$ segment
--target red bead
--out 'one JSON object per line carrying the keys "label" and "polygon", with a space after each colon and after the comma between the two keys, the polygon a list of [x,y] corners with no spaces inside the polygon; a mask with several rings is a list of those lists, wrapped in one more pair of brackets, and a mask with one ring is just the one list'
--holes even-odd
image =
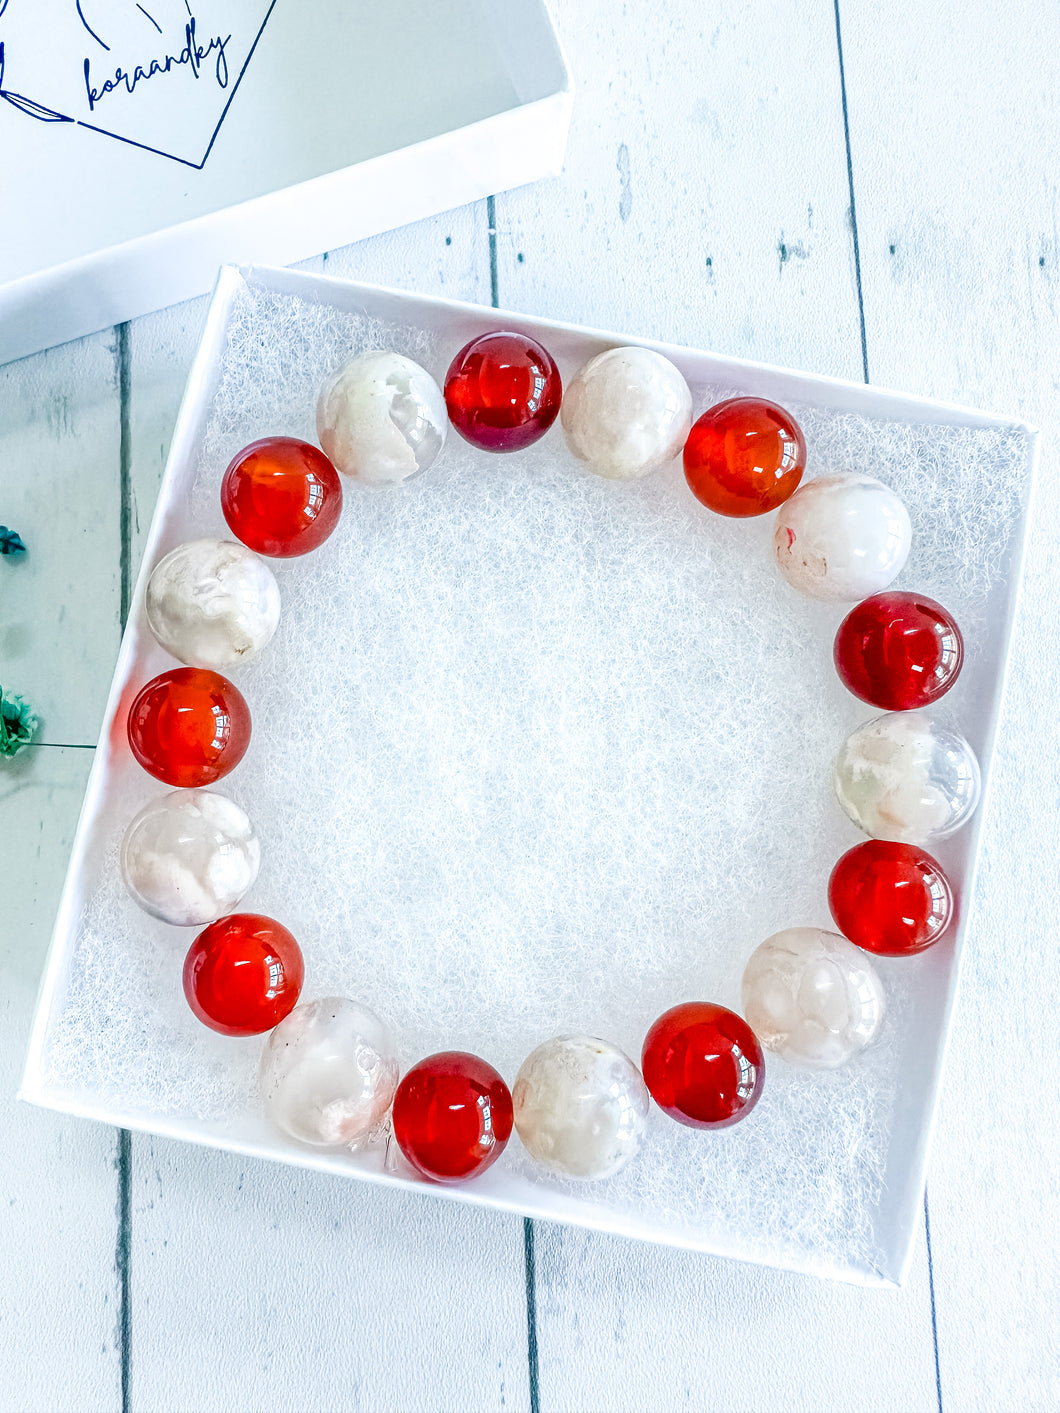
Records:
{"label": "red bead", "polygon": [[657,1104],[676,1121],[695,1128],[724,1128],[747,1116],[759,1099],[764,1083],[764,1061],[762,1049],[752,1030],[741,1017],[717,1004],[690,1001],[665,1012],[652,1026],[645,1039],[641,1060],[644,1081]]}
{"label": "red bead", "polygon": [[308,443],[290,437],[270,437],[256,441],[239,452],[226,469],[221,486],[221,508],[230,529],[250,549],[273,558],[301,556],[319,547],[334,531],[342,509],[342,491],[338,472],[322,451]]}
{"label": "red bead", "polygon": [[245,1036],[262,1033],[275,1027],[296,1005],[304,979],[304,964],[301,951],[293,935],[277,921],[262,915],[243,913],[226,916],[207,926],[190,946],[183,968],[183,985],[188,1004],[201,1022],[224,1035]]}
{"label": "red bead", "polygon": [[830,877],[828,893],[831,912],[840,931],[852,942],[867,951],[886,956],[912,955],[934,944],[947,929],[954,912],[952,889],[939,863],[922,848],[897,842],[870,840],[849,850],[836,864]]}
{"label": "red bead", "polygon": [[486,451],[507,452],[523,449],[539,439],[552,426],[560,409],[562,390],[559,372],[550,354],[534,340],[514,332],[496,332],[473,339],[455,356],[447,375],[444,393],[451,423],[467,441]]}
{"label": "red bead", "polygon": [[137,760],[149,773],[173,787],[194,788],[209,785],[227,775],[242,760],[251,739],[251,717],[245,698],[229,680],[212,670],[185,667],[168,671],[151,680],[135,698],[128,716],[128,741]]}
{"label": "red bead", "polygon": [[792,495],[801,481],[806,459],[805,441],[797,423],[781,406],[762,399],[746,397],[727,400],[706,411],[693,425],[684,449],[684,468],[688,485],[697,499],[711,510],[730,517],[752,517],[775,509]]}
{"label": "red bead", "polygon": [[899,711],[925,707],[945,694],[954,684],[962,668],[964,652],[962,635],[951,613],[926,595],[887,590],[862,601],[845,617],[835,637],[833,657],[839,677],[855,696],[882,709]]}
{"label": "red bead", "polygon": [[421,1175],[444,1184],[458,1182],[481,1174],[495,1162],[506,1145],[513,1126],[513,1107],[509,1089],[497,1071],[485,1061],[466,1052],[452,1051],[432,1055],[413,1066],[399,1083],[393,1106],[394,1136],[404,1156]]}

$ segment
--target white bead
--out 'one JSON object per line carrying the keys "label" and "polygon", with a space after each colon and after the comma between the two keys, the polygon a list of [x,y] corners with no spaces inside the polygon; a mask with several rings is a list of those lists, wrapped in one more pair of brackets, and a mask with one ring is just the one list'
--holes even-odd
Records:
{"label": "white bead", "polygon": [[282,1130],[299,1141],[318,1147],[335,1148],[348,1146],[369,1133],[383,1119],[393,1099],[400,1071],[389,1031],[371,1010],[345,998],[327,998],[297,1006],[270,1033],[260,1065],[260,1091],[267,1113]]}
{"label": "white bead", "polygon": [[822,1069],[836,1069],[874,1039],[885,1013],[885,996],[880,979],[865,953],[838,934],[813,928],[791,928],[772,935],[752,953],[742,979],[742,1001],[746,1019],[764,1046],[793,1064]]}
{"label": "white bead", "polygon": [[682,449],[691,427],[692,397],[686,382],[677,368],[663,356],[645,348],[625,347],[608,350],[592,358],[568,383],[562,399],[561,422],[569,450],[598,474],[617,481],[640,478],[667,465]]}
{"label": "white bead", "polygon": [[825,476],[803,484],[779,510],[774,537],[774,553],[778,568],[793,588],[814,598],[835,602],[858,601],[886,588],[900,572],[908,558],[911,542],[911,525],[903,500],[881,482],[863,475]]}
{"label": "white bead", "polygon": [[260,846],[250,819],[240,807],[224,796],[207,790],[179,790],[150,802],[136,816],[126,830],[121,849],[121,872],[128,891],[147,913],[173,925],[188,926],[207,924],[231,911],[256,880],[260,862]]}
{"label": "white bead", "polygon": [[212,539],[202,539],[182,544],[162,559],[151,574],[146,593],[146,617],[157,640],[170,654],[189,666],[222,670],[254,660],[272,638],[280,617],[280,595],[274,574],[259,556],[238,543]]}
{"label": "white bead", "polygon": [[321,446],[340,473],[373,484],[397,484],[428,468],[443,448],[449,425],[443,393],[428,372],[413,361],[394,352],[368,352],[352,359],[323,384],[317,406],[317,431]]}
{"label": "white bead", "polygon": [[622,1051],[602,1040],[580,1036],[560,1036],[543,1043],[527,1057],[520,1069],[512,1092],[515,1127],[525,1148],[541,1165],[565,1176],[590,1179],[607,1177],[622,1168],[640,1149],[649,1108],[649,1094],[638,1069]]}
{"label": "white bead", "polygon": [[974,752],[964,736],[936,724],[932,718],[918,711],[882,715],[849,734],[835,761],[832,774],[836,796],[848,817],[870,837],[919,845],[955,832],[973,814],[980,796],[980,771]]}

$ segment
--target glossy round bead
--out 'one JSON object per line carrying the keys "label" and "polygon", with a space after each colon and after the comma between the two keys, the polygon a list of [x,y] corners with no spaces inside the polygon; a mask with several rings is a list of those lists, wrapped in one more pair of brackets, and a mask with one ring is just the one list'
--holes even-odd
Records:
{"label": "glossy round bead", "polygon": [[316,413],[317,431],[321,445],[339,472],[366,483],[381,485],[399,483],[428,468],[443,448],[448,428],[446,406],[440,389],[428,372],[412,360],[394,352],[369,352],[352,359],[325,382],[320,393]]}
{"label": "glossy round bead", "polygon": [[685,477],[696,499],[713,511],[733,518],[761,515],[782,505],[798,488],[806,463],[806,446],[800,427],[786,410],[771,401],[750,397],[729,399],[708,410],[694,423],[684,449]]}
{"label": "glossy round bead", "polygon": [[412,1067],[400,1082],[393,1105],[393,1134],[405,1158],[422,1176],[441,1183],[456,1183],[479,1175],[493,1164],[504,1149],[512,1130],[513,1114],[511,1094],[498,1072],[484,1060],[464,1052],[451,1051],[432,1055]]}
{"label": "glossy round bead", "polygon": [[691,1001],[674,1007],[657,1019],[644,1039],[642,1069],[645,1082],[656,1103],[676,1121],[694,1128],[722,1128],[745,1118],[759,1100],[764,1081],[764,1059],[757,1037],[741,1017],[717,1004]]}
{"label": "glossy round bead", "polygon": [[260,864],[260,846],[250,819],[240,807],[222,795],[204,790],[179,790],[148,803],[128,826],[121,847],[121,873],[126,887],[138,904],[151,915],[175,926],[201,926],[230,912],[254,883]]}
{"label": "glossy round bead", "polygon": [[691,424],[692,396],[680,371],[666,357],[646,348],[625,347],[606,350],[588,361],[568,384],[562,398],[561,421],[568,448],[594,472],[609,479],[624,480],[638,479],[667,465],[680,453]]}
{"label": "glossy round bead", "polygon": [[976,807],[980,793],[980,773],[974,751],[962,735],[939,725],[922,713],[884,714],[851,732],[834,762],[833,781],[838,802],[854,824],[872,837],[919,845],[952,834],[966,822]]}
{"label": "glossy round bead", "polygon": [[911,528],[908,513],[899,496],[878,481],[864,475],[826,476],[800,486],[778,513],[774,538],[774,554],[779,570],[793,588],[811,597],[832,602],[848,602],[862,599],[886,588],[904,567],[911,547]]}
{"label": "glossy round bead", "polygon": [[212,784],[229,773],[243,758],[251,739],[251,715],[243,696],[231,682],[214,671],[186,667],[165,672],[148,683],[138,694],[129,710],[128,729],[129,744],[138,762],[155,777],[174,787],[194,788]]}
{"label": "glossy round bead", "polygon": [[834,639],[834,661],[840,679],[853,694],[879,708],[900,711],[924,707],[939,699],[953,686],[962,668],[964,652],[962,635],[951,613],[926,595],[888,590],[860,602],[845,618]]}
{"label": "glossy round bead", "polygon": [[537,1047],[523,1062],[512,1090],[515,1127],[524,1146],[537,1163],[564,1176],[589,1179],[605,1178],[620,1170],[639,1151],[644,1135],[649,1107],[648,1091],[636,1066],[622,1051],[602,1040],[581,1036],[558,1036]]}
{"label": "glossy round bead", "polygon": [[296,1006],[274,1029],[265,1044],[259,1072],[260,1091],[266,1112],[279,1128],[298,1141],[321,1148],[341,1148],[356,1142],[377,1126],[388,1111],[397,1086],[399,1069],[393,1042],[385,1026],[372,1011],[346,998],[328,998]]}
{"label": "glossy round bead", "polygon": [[221,670],[253,661],[271,640],[280,618],[280,593],[273,573],[261,558],[243,545],[214,539],[202,539],[180,545],[158,562],[148,582],[145,608],[150,628],[161,646],[188,666]]}
{"label": "glossy round bead", "polygon": [[916,954],[938,941],[947,928],[953,915],[953,893],[943,869],[929,853],[915,845],[872,839],[851,849],[837,862],[830,877],[828,893],[830,910],[839,929],[858,947],[879,955],[900,956]]}
{"label": "glossy round bead", "polygon": [[455,429],[472,445],[491,452],[511,452],[530,446],[549,429],[559,413],[562,389],[559,372],[551,356],[538,342],[524,335],[512,332],[496,332],[474,338],[456,355],[447,374],[444,394],[449,416]]}
{"label": "glossy round bead", "polygon": [[882,983],[865,954],[838,934],[814,928],[791,928],[771,936],[752,953],[742,979],[742,1003],[747,1020],[763,1045],[791,1063],[813,1069],[834,1069],[846,1063],[876,1036],[886,1010]]}
{"label": "glossy round bead", "polygon": [[305,976],[302,952],[291,932],[270,917],[248,913],[239,913],[220,918],[202,931],[190,947],[183,967],[183,985],[188,1004],[199,1020],[212,1029],[226,1035],[244,1036],[262,1033],[277,1025],[296,1005]]}
{"label": "glossy round bead", "polygon": [[235,536],[252,550],[271,557],[284,558],[303,555],[319,547],[334,531],[342,509],[341,483],[336,470],[321,450],[303,441],[289,437],[268,437],[250,444],[237,454],[226,470],[221,484],[221,506],[226,521]]}

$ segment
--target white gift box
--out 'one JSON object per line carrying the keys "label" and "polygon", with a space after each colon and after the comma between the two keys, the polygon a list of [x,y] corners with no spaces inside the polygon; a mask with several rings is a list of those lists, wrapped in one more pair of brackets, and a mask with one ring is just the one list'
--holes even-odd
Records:
{"label": "white gift box", "polygon": [[158,0],[139,6],[128,0],[18,0],[0,7],[0,143],[4,175],[4,230],[0,245],[0,363],[209,291],[219,265],[233,260],[288,264],[559,171],[572,102],[570,77],[542,0],[402,0],[377,8],[336,0]]}
{"label": "white gift box", "polygon": [[[473,1048],[497,1065],[510,1085],[530,1048],[562,1029],[603,1035],[636,1057],[647,1026],[667,1005],[699,997],[739,1008],[739,976],[753,946],[781,926],[831,926],[823,898],[831,863],[860,837],[830,798],[829,762],[845,732],[876,713],[844,692],[831,666],[831,636],[846,609],[801,599],[774,573],[770,517],[741,523],[710,515],[691,498],[677,467],[629,487],[600,480],[571,459],[557,427],[532,451],[498,458],[451,441],[425,476],[386,491],[346,484],[341,528],[315,556],[275,563],[284,603],[280,632],[260,662],[237,677],[257,723],[248,759],[216,788],[240,800],[263,835],[263,873],[241,907],[279,916],[302,941],[308,970],[304,998],[347,993],[382,1013],[397,1033],[404,1067],[434,1049]],[[180,995],[180,963],[195,931],[168,927],[142,914],[121,887],[116,856],[123,828],[146,800],[165,791],[133,762],[124,734],[129,703],[146,680],[174,665],[150,635],[143,609],[147,575],[182,540],[225,531],[216,496],[226,459],[246,442],[274,432],[312,437],[314,390],[339,357],[384,342],[420,358],[438,378],[468,337],[504,326],[545,342],[566,380],[592,354],[630,339],[463,304],[280,271],[224,269],[180,413],[107,709],[41,990],[21,1097],[32,1102],[124,1126],[460,1200],[869,1285],[900,1284],[911,1258],[989,787],[1038,438],[1020,421],[838,381],[636,339],[675,361],[692,386],[696,414],[734,390],[769,397],[795,410],[808,440],[808,474],[872,467],[907,499],[914,525],[914,553],[897,587],[916,587],[951,606],[966,632],[967,667],[937,711],[969,737],[982,763],[987,798],[970,825],[935,849],[960,897],[956,933],[914,959],[877,959],[890,1007],[879,1041],[834,1075],[797,1070],[769,1055],[764,1097],[752,1116],[720,1134],[682,1129],[654,1108],[644,1150],[605,1184],[564,1183],[536,1169],[514,1137],[485,1176],[456,1189],[416,1181],[384,1134],[357,1152],[323,1153],[286,1140],[262,1115],[253,1082],[262,1040],[225,1040],[197,1024]]]}

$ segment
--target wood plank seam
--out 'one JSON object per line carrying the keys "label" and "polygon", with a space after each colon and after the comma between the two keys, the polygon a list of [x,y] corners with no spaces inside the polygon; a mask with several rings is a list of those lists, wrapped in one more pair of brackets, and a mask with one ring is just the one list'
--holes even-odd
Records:
{"label": "wood plank seam", "polygon": [[[133,579],[131,559],[132,550],[131,407],[131,359],[129,322],[116,326],[115,356],[117,364],[120,430],[119,435],[120,506],[119,513],[120,549],[120,634],[124,634],[130,608]],[[132,1316],[130,1290],[132,1134],[127,1130],[117,1129],[118,1221],[115,1262],[119,1283],[119,1337],[121,1413],[129,1413]]]}
{"label": "wood plank seam", "polygon": [[[858,232],[847,91],[843,53],[839,0],[834,0],[835,25],[850,206],[850,221],[852,236],[859,318],[864,382],[870,383],[867,347],[867,336],[862,283],[859,238]],[[924,1188],[924,1220],[928,1270],[932,1339],[938,1413],[943,1412],[937,1323],[927,1187]]]}
{"label": "wood plank seam", "polygon": [[850,223],[852,232],[856,287],[858,304],[864,381],[870,383],[867,352],[867,339],[862,286],[860,252],[857,223],[847,95],[841,33],[839,0],[834,0],[835,25],[841,96],[844,136],[850,204]]}
{"label": "wood plank seam", "polygon": [[[536,1305],[536,1270],[533,1220],[524,1217],[523,1222],[526,1298],[528,1374],[530,1413],[540,1413],[540,1390]],[[497,232],[495,196],[489,195],[486,202],[486,211],[489,247],[491,306],[499,309]]]}

